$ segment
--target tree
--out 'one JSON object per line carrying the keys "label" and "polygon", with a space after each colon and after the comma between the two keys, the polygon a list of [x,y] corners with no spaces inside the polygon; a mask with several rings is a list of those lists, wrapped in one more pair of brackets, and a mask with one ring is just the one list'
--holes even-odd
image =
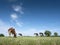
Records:
{"label": "tree", "polygon": [[4,37],[4,34],[0,34],[0,37]]}
{"label": "tree", "polygon": [[23,36],[21,35],[23,34],[19,33],[20,36]]}
{"label": "tree", "polygon": [[39,33],[41,37],[45,35],[41,32]]}
{"label": "tree", "polygon": [[47,30],[44,32],[45,36],[49,37],[50,35],[51,37],[51,32]]}
{"label": "tree", "polygon": [[56,36],[57,38],[58,34],[57,32],[56,32],[54,32],[54,36]]}
{"label": "tree", "polygon": [[38,33],[34,33],[34,35],[38,36]]}

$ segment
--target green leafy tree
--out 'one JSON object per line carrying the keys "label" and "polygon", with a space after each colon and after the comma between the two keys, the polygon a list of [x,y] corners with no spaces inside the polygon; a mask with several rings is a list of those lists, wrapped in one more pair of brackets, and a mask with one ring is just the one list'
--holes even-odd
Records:
{"label": "green leafy tree", "polygon": [[51,32],[47,30],[44,32],[45,36],[49,37],[50,35],[51,37]]}
{"label": "green leafy tree", "polygon": [[54,32],[54,36],[57,37],[58,35],[58,33],[56,32]]}
{"label": "green leafy tree", "polygon": [[41,32],[39,33],[41,37],[45,35]]}
{"label": "green leafy tree", "polygon": [[4,34],[0,34],[0,37],[4,37]]}
{"label": "green leafy tree", "polygon": [[34,35],[38,36],[38,33],[34,33]]}

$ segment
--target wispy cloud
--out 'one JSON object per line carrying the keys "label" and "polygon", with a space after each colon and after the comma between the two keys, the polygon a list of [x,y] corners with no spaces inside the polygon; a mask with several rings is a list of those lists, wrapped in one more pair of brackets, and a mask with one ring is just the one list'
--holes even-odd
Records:
{"label": "wispy cloud", "polygon": [[20,27],[22,27],[23,23],[21,22],[16,21],[16,24]]}
{"label": "wispy cloud", "polygon": [[14,20],[15,20],[19,17],[18,16],[16,13],[12,13],[14,14],[11,14],[11,18]]}
{"label": "wispy cloud", "polygon": [[[11,16],[10,16],[12,21],[17,25],[20,27],[22,27],[23,23],[19,20],[17,20],[22,18],[18,17],[22,15],[20,14],[24,14],[22,5],[24,4],[22,3],[21,3],[18,5],[14,4],[16,5],[12,5],[12,7],[15,12],[16,13],[11,14]],[[18,15],[19,12],[20,15]],[[13,1],[14,1],[15,0],[13,0]]]}
{"label": "wispy cloud", "polygon": [[20,13],[20,14],[24,14],[22,4],[20,5],[14,5],[12,6],[13,10]]}
{"label": "wispy cloud", "polygon": [[19,18],[19,16],[18,15],[14,13],[15,14],[11,14],[10,18],[11,16],[11,21],[15,23],[15,25],[20,26],[18,27],[22,27],[23,23],[18,20]]}

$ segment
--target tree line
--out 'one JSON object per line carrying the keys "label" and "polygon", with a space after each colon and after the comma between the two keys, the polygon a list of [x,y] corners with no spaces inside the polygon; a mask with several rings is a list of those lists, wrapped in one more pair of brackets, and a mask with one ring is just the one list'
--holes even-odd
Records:
{"label": "tree line", "polygon": [[60,37],[60,34],[59,36],[57,32],[54,32],[53,36],[52,33],[52,32],[48,30],[47,29],[44,33],[40,32],[38,33],[34,33],[34,35],[44,37]]}

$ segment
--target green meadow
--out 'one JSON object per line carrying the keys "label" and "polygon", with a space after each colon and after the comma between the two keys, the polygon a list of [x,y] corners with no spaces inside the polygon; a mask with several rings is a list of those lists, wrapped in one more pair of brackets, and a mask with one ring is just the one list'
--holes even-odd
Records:
{"label": "green meadow", "polygon": [[15,38],[11,37],[0,37],[0,45],[60,45],[60,37],[19,37]]}

